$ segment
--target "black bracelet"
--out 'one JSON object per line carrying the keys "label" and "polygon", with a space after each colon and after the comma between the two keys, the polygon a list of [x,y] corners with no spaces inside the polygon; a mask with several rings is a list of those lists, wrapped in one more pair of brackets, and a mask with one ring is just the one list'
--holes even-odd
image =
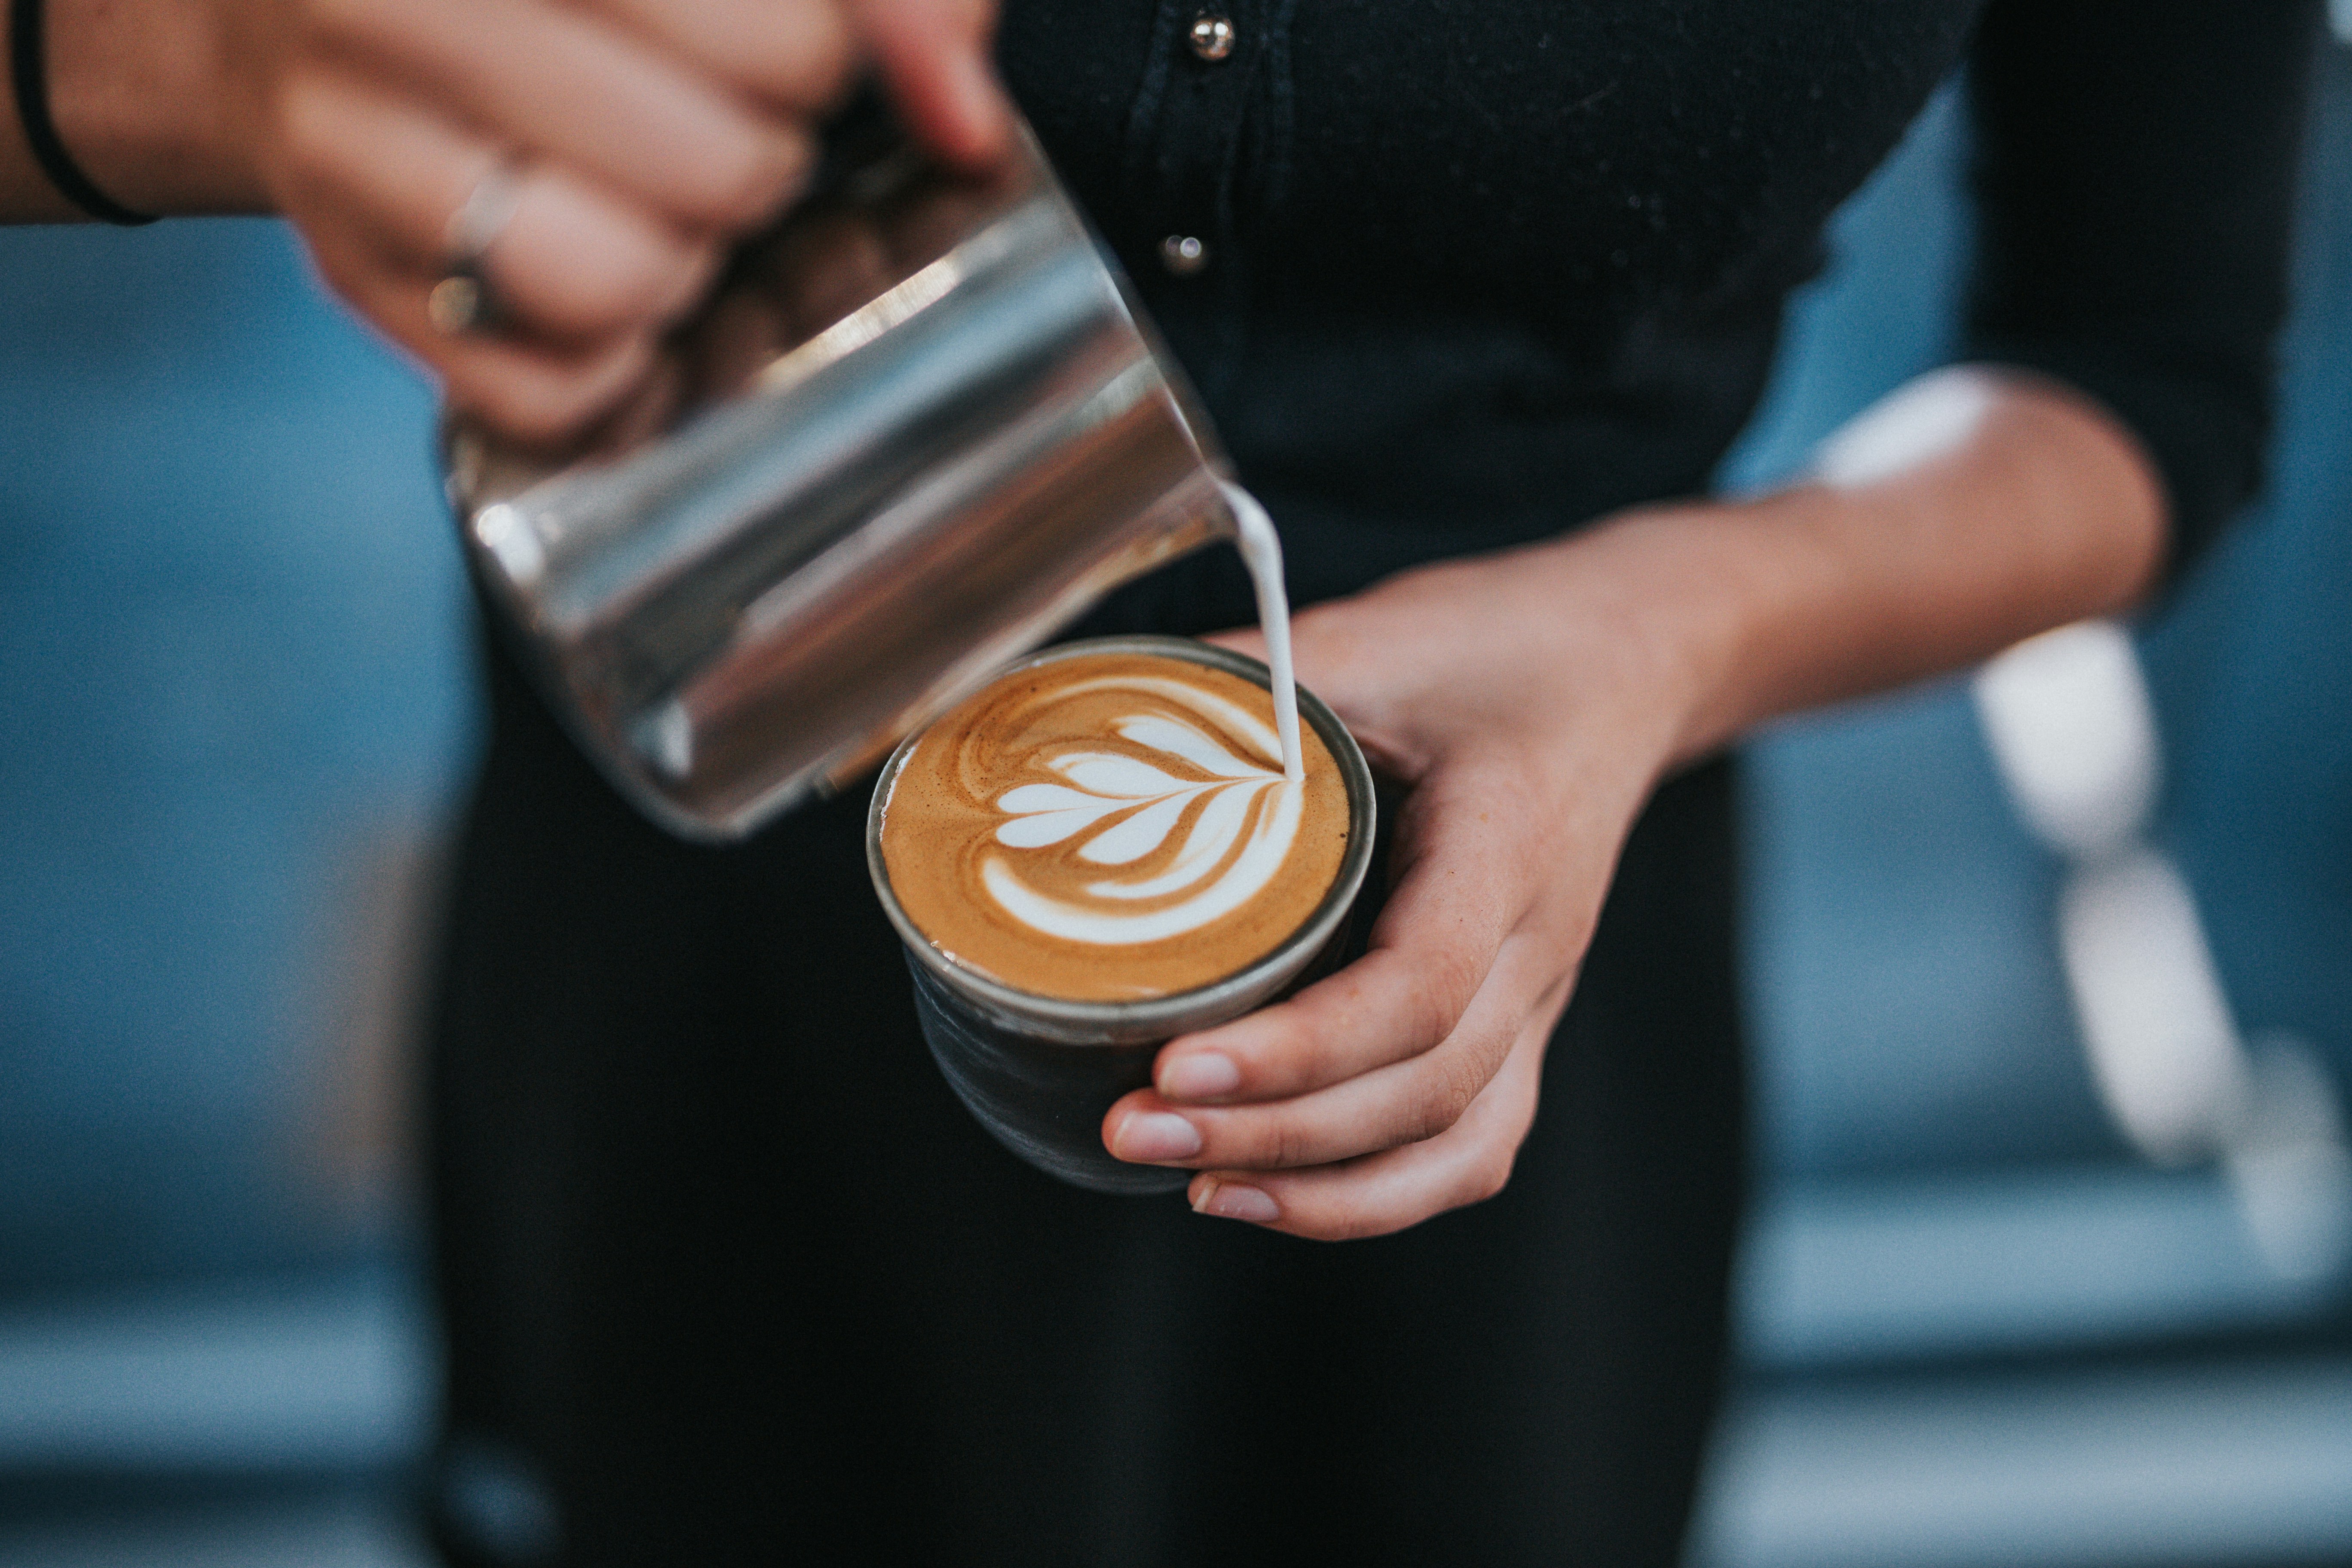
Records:
{"label": "black bracelet", "polygon": [[118,226],[133,226],[154,223],[157,218],[127,208],[102,193],[73,161],[58,135],[50,115],[46,81],[42,0],[10,0],[10,67],[18,117],[27,143],[38,164],[58,192],[89,216]]}

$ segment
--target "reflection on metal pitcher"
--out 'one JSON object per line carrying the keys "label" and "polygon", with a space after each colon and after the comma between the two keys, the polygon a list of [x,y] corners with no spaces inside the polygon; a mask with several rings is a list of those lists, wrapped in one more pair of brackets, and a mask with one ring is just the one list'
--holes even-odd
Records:
{"label": "reflection on metal pitcher", "polygon": [[885,120],[870,117],[836,135],[817,195],[736,258],[701,314],[675,338],[656,376],[579,449],[552,455],[518,449],[458,419],[445,432],[450,490],[476,572],[514,622],[555,705],[618,787],[659,823],[694,838],[738,837],[803,797],[853,778],[908,732],[1125,580],[1232,531],[1214,436],[1119,278],[1025,132],[1009,168],[986,181],[949,174],[913,153]]}

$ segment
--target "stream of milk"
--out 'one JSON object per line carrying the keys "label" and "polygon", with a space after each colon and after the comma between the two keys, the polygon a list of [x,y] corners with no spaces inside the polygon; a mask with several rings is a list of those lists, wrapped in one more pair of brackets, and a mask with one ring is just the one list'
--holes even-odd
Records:
{"label": "stream of milk", "polygon": [[1239,485],[1227,481],[1221,486],[1238,526],[1238,548],[1253,581],[1271,677],[1277,733],[1286,778],[1295,784],[1304,779],[1290,635],[1290,623],[1280,541],[1273,523],[1257,500]]}

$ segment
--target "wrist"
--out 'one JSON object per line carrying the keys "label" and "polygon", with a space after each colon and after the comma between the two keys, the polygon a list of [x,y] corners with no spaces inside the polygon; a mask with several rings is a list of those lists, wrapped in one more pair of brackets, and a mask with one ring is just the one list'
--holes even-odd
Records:
{"label": "wrist", "polygon": [[45,67],[51,119],[71,159],[109,198],[136,211],[161,216],[267,211],[268,198],[235,131],[228,88],[227,53],[214,7],[204,0],[45,0]]}
{"label": "wrist", "polygon": [[1604,593],[1603,620],[1637,649],[1675,727],[1669,766],[1696,758],[1773,717],[1960,668],[2051,626],[2126,608],[2146,591],[2163,552],[2164,506],[2160,482],[2135,440],[2102,411],[2072,394],[2025,378],[1973,373],[1989,395],[1965,426],[1891,462],[1747,501],[1685,505],[1631,513],[1563,545],[1580,555],[1580,579]]}
{"label": "wrist", "polygon": [[1572,619],[1601,631],[1661,737],[1662,772],[1670,772],[1724,746],[1775,711],[1769,679],[1775,645],[1806,597],[1805,577],[1813,565],[1799,544],[1820,509],[1837,505],[1835,496],[1809,489],[1744,501],[1643,509],[1565,541]]}

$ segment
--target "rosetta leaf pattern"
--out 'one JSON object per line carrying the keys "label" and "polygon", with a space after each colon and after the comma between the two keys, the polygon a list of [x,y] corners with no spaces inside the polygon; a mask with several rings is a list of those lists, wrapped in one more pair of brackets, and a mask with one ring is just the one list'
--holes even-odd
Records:
{"label": "rosetta leaf pattern", "polygon": [[995,832],[998,843],[1013,849],[1041,849],[1081,837],[1076,857],[1091,864],[1115,868],[1146,859],[1165,845],[1194,802],[1207,797],[1173,863],[1159,875],[1141,882],[1102,881],[1086,889],[1095,897],[1126,900],[1165,897],[1196,882],[1223,861],[1246,828],[1251,801],[1268,786],[1282,782],[1282,775],[1238,756],[1218,738],[1195,726],[1161,715],[1139,714],[1119,720],[1114,731],[1132,743],[1160,752],[1212,776],[1204,781],[1185,778],[1129,754],[1094,751],[1066,753],[1046,764],[1067,784],[1028,783],[1009,790],[994,803],[1006,817]]}

